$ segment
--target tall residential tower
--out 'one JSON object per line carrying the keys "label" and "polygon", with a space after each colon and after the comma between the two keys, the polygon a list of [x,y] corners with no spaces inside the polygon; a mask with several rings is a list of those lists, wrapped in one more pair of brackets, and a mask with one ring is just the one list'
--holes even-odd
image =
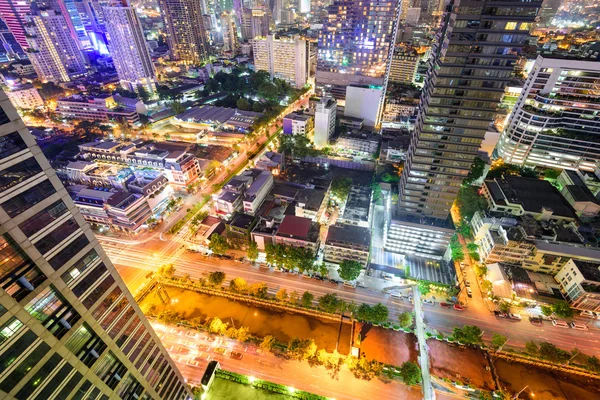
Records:
{"label": "tall residential tower", "polygon": [[[200,1],[196,0],[159,0],[159,5],[164,17],[167,38],[172,58],[183,62],[187,64],[199,64],[206,60],[208,56],[208,43],[202,15],[202,9]],[[222,10],[231,11],[231,7]]]}
{"label": "tall residential tower", "polygon": [[[429,230],[438,226],[442,229],[438,239],[447,240],[447,223],[450,209],[464,179],[468,174],[488,127],[496,114],[496,110],[541,5],[541,1],[489,1],[450,1],[436,39],[428,73],[421,100],[421,109],[419,113],[401,178],[397,225],[401,226],[401,230],[390,229],[387,246],[398,252],[413,252],[421,255],[440,256],[439,252],[446,247],[441,244],[432,250]],[[428,231],[419,236],[419,227],[426,226]]]}
{"label": "tall residential tower", "polygon": [[109,40],[110,52],[122,87],[128,90],[137,91],[139,87],[143,87],[148,93],[153,93],[156,88],[156,73],[152,62],[138,17],[134,8],[128,5],[127,0],[112,0],[109,4],[103,7],[103,15]]}
{"label": "tall residential tower", "polygon": [[36,143],[4,93],[0,93],[0,397],[23,400],[70,399],[191,399],[183,379],[114,267]]}

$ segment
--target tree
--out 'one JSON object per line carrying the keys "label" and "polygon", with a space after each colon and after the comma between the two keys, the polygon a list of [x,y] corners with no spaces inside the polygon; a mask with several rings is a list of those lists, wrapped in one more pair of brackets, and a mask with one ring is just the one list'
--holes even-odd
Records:
{"label": "tree", "polygon": [[251,240],[248,246],[247,253],[247,258],[253,262],[258,258],[259,254],[257,243],[252,240]]}
{"label": "tree", "polygon": [[543,305],[540,306],[541,311],[544,316],[548,316],[552,315],[553,311],[553,308],[549,306]]}
{"label": "tree", "polygon": [[318,267],[318,272],[321,276],[326,277],[328,276],[328,271],[329,271],[327,266],[325,263],[321,263]]}
{"label": "tree", "polygon": [[367,380],[370,380],[381,373],[383,369],[383,365],[375,360],[369,360],[365,357],[359,358],[352,356],[346,358],[346,364],[349,370],[353,373],[356,378]]}
{"label": "tree", "polygon": [[482,177],[486,164],[480,157],[476,157],[473,162],[471,169],[467,177],[463,182],[463,185],[470,185]]}
{"label": "tree", "polygon": [[281,302],[283,302],[287,301],[289,297],[287,291],[287,289],[283,288],[282,288],[277,292],[275,297]]}
{"label": "tree", "polygon": [[553,304],[552,307],[554,314],[561,318],[572,318],[574,314],[573,310],[570,306],[568,302],[564,300],[560,300]]}
{"label": "tree", "polygon": [[255,283],[249,286],[249,294],[259,298],[267,298],[268,296],[268,288],[266,284],[267,283]]}
{"label": "tree", "polygon": [[175,272],[175,267],[171,264],[166,264],[168,265],[164,265],[160,266],[157,270],[157,274],[161,277],[166,278],[171,278],[174,276]]}
{"label": "tree", "polygon": [[205,86],[205,90],[208,90],[211,94],[219,91],[220,89],[220,85],[218,81],[212,78],[210,79],[209,79]]}
{"label": "tree", "polygon": [[430,283],[426,281],[420,280],[418,283],[418,288],[419,292],[423,295],[425,295],[431,292],[431,290]]}
{"label": "tree", "polygon": [[483,333],[479,327],[471,325],[464,325],[462,328],[456,327],[453,328],[453,335],[456,339],[462,343],[469,344],[476,344],[481,343],[481,337]]}
{"label": "tree", "polygon": [[386,183],[398,183],[400,180],[400,175],[396,174],[392,175],[392,174],[386,172],[381,176],[381,180]]}
{"label": "tree", "polygon": [[225,273],[221,271],[215,271],[208,274],[208,282],[213,286],[220,286],[224,281],[226,277]]}
{"label": "tree", "polygon": [[269,100],[274,100],[278,99],[279,91],[276,85],[270,82],[266,81],[261,84],[258,89],[258,95],[263,98]]}
{"label": "tree", "polygon": [[402,380],[406,385],[413,385],[421,383],[422,375],[420,367],[414,362],[407,361],[403,363],[399,370],[399,373]]}
{"label": "tree", "polygon": [[398,315],[398,320],[400,327],[406,329],[411,327],[413,323],[413,316],[411,312],[403,312]]}
{"label": "tree", "polygon": [[559,170],[547,169],[544,172],[544,179],[549,180],[556,180],[561,173],[562,171]]}
{"label": "tree", "polygon": [[379,303],[372,307],[372,313],[371,322],[376,323],[382,323],[388,321],[389,311],[387,307],[380,303]]}
{"label": "tree", "polygon": [[320,297],[318,301],[319,307],[324,311],[330,313],[335,313],[338,309],[340,304],[340,300],[338,299],[337,294],[332,293],[328,293]]}
{"label": "tree", "polygon": [[243,293],[246,291],[247,287],[247,282],[245,279],[237,277],[230,281],[229,286],[230,290],[237,293]]}
{"label": "tree", "polygon": [[289,303],[296,305],[298,302],[300,298],[299,293],[295,291],[292,291],[289,295]]}
{"label": "tree", "polygon": [[491,343],[493,348],[495,349],[499,349],[501,347],[507,342],[507,338],[504,336],[500,334],[494,333],[492,337]]}
{"label": "tree", "polygon": [[244,97],[240,97],[237,101],[236,104],[237,108],[241,110],[249,110],[251,107],[249,102]]}
{"label": "tree", "polygon": [[526,352],[532,355],[537,355],[539,351],[539,348],[536,343],[532,341],[529,341],[525,343],[525,346]]}
{"label": "tree", "polygon": [[478,194],[477,188],[470,186],[462,186],[459,190],[456,200],[456,204],[459,209],[461,216],[469,220],[472,218],[475,212],[485,210],[487,207],[487,203],[485,199]]}
{"label": "tree", "polygon": [[181,102],[175,101],[171,104],[171,108],[174,113],[178,115],[186,111],[186,107],[183,106]]}
{"label": "tree", "polygon": [[260,345],[260,348],[267,351],[271,351],[275,345],[277,345],[278,342],[273,335],[266,335],[263,339]]}
{"label": "tree", "polygon": [[240,328],[235,329],[234,334],[232,337],[237,340],[241,342],[243,342],[247,341],[250,337],[251,336],[248,327],[241,326]]}
{"label": "tree", "polygon": [[351,281],[355,280],[359,276],[363,266],[360,262],[353,260],[343,260],[340,264],[338,271],[340,278],[346,281]]}
{"label": "tree", "polygon": [[293,338],[288,344],[288,354],[293,358],[300,360],[305,360],[310,358],[315,355],[317,350],[317,346],[313,339],[305,339]]}
{"label": "tree", "polygon": [[335,197],[341,202],[345,201],[350,191],[353,181],[350,177],[337,177],[332,181],[330,190],[331,194]]}
{"label": "tree", "polygon": [[[464,237],[468,238],[472,236],[472,230],[470,224],[466,223],[461,223],[456,226],[456,230],[457,232],[458,233]],[[475,248],[476,252],[477,248]]]}
{"label": "tree", "polygon": [[597,373],[599,373],[600,371],[600,359],[599,359],[595,356],[590,356],[592,357],[588,357],[586,361],[589,369]]}
{"label": "tree", "polygon": [[215,233],[210,238],[209,248],[214,254],[221,255],[225,254],[229,249],[229,245],[227,239],[220,235]]}
{"label": "tree", "polygon": [[227,324],[223,323],[218,317],[213,317],[210,321],[207,328],[209,332],[214,333],[221,334],[221,335],[225,333],[227,329]]}
{"label": "tree", "polygon": [[363,303],[358,307],[356,311],[355,316],[358,320],[365,321],[370,321],[372,317],[372,311],[371,307],[367,304]]}
{"label": "tree", "polygon": [[301,301],[303,306],[308,308],[312,306],[313,298],[314,300],[314,295],[311,293],[307,291],[305,291],[302,296]]}
{"label": "tree", "polygon": [[469,242],[471,243],[467,243],[466,247],[469,252],[477,252],[479,248],[479,246],[475,243]]}
{"label": "tree", "polygon": [[561,349],[550,343],[546,342],[542,342],[539,346],[539,353],[540,357],[547,359],[551,361],[556,362],[563,363],[570,359],[571,357],[570,353],[566,351]]}
{"label": "tree", "polygon": [[141,86],[139,87],[138,88],[138,95],[141,100],[145,103],[146,102],[150,99],[150,95],[149,94],[145,89],[145,88]]}
{"label": "tree", "polygon": [[498,307],[500,311],[506,313],[510,312],[511,308],[511,304],[505,301],[501,301],[498,303]]}
{"label": "tree", "polygon": [[174,324],[180,322],[182,318],[182,315],[172,310],[163,310],[157,317],[158,320],[166,324]]}

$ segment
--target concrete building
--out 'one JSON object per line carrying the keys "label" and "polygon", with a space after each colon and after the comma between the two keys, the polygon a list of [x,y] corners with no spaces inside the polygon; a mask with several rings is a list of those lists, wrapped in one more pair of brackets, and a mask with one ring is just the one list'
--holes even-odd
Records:
{"label": "concrete building", "polygon": [[232,15],[224,11],[221,15],[221,29],[223,36],[223,51],[228,52],[236,52],[239,48],[239,42],[237,34],[236,18]]}
{"label": "concrete building", "polygon": [[412,84],[415,80],[420,57],[415,48],[404,43],[399,43],[395,45],[389,72],[389,82]]}
{"label": "concrete building", "polygon": [[346,86],[366,86],[373,85],[386,88],[386,78],[396,36],[397,24],[400,13],[400,2],[388,0],[375,2],[356,0],[335,0],[327,8],[327,16],[319,35],[317,60],[316,81],[317,90],[321,93],[328,93],[338,100],[340,106],[345,106],[346,92]]}
{"label": "concrete building", "polygon": [[[449,212],[463,181],[467,176],[490,124],[496,116],[498,105],[510,80],[512,70],[517,63],[541,4],[539,0],[520,4],[516,9],[511,3],[498,4],[491,12],[495,15],[489,16],[477,7],[475,14],[469,7],[451,7],[448,11],[434,41],[424,93],[399,187],[398,219],[405,218],[407,222],[422,220],[428,230],[432,224],[440,227],[441,236],[445,236]],[[464,48],[472,44],[477,46],[477,52],[465,53]],[[499,44],[506,34],[509,30],[510,43]],[[456,61],[468,67],[457,68]]]}
{"label": "concrete building", "polygon": [[347,86],[346,89],[344,116],[359,118],[363,120],[365,125],[373,128],[379,124],[383,108],[383,102],[384,90],[382,86]]}
{"label": "concrete building", "polygon": [[39,398],[117,398],[164,399],[185,400],[192,399],[186,383],[110,260],[60,182],[46,159],[5,95],[0,93],[0,140],[3,144],[0,154],[0,173],[3,177],[0,192],[0,244],[3,273],[0,295],[0,330],[3,334],[0,358],[5,366],[0,376],[0,397],[28,399]]}
{"label": "concrete building", "polygon": [[138,17],[134,8],[129,5],[126,0],[111,0],[106,6],[102,7],[106,29],[109,39],[110,53],[113,59],[121,86],[130,91],[138,91],[138,87],[142,87],[148,93],[154,93],[156,88],[156,74]]}
{"label": "concrete building", "polygon": [[28,56],[39,78],[44,81],[61,82],[66,82],[75,77],[81,76],[86,73],[86,67],[84,59],[78,47],[78,43],[71,35],[64,16],[50,9],[35,9],[32,14],[27,16],[28,23],[26,27],[27,39],[29,43]]}
{"label": "concrete building", "polygon": [[207,60],[208,54],[208,45],[200,1],[186,0],[159,0],[159,4],[164,20],[171,57],[176,60],[189,64],[199,65]]}
{"label": "concrete building", "polygon": [[600,84],[600,62],[565,59],[555,59],[538,56],[496,147],[497,155],[509,163],[515,164],[566,169],[593,171],[600,158],[600,106],[596,97],[590,96],[589,88]]}
{"label": "concrete building", "polygon": [[316,104],[315,113],[314,141],[314,145],[318,148],[326,147],[329,142],[330,137],[334,134],[335,130],[337,107],[337,101],[332,98],[323,97],[320,102]]}
{"label": "concrete building", "polygon": [[277,38],[273,35],[269,35],[265,37],[255,37],[252,41],[254,60],[254,65],[256,72],[261,70],[269,72],[272,78],[275,77],[286,81],[296,88],[301,88],[306,85],[309,74],[309,58],[308,45],[307,41],[298,36],[289,38],[283,37]]}
{"label": "concrete building", "polygon": [[581,220],[590,220],[596,217],[600,212],[600,204],[592,192],[588,187],[582,176],[586,176],[579,171],[565,170],[558,176],[557,183],[562,186],[561,194],[573,208]]}
{"label": "concrete building", "polygon": [[343,224],[353,225],[361,227],[370,228],[371,216],[371,197],[372,191],[370,187],[353,185],[350,190],[344,209],[343,213],[339,218],[339,222]]}
{"label": "concrete building", "polygon": [[252,172],[253,176],[256,176],[244,194],[243,207],[244,205],[244,212],[254,216],[264,201],[267,195],[273,187],[273,176],[270,171],[258,170],[254,169]]}
{"label": "concrete building", "polygon": [[364,132],[360,131],[352,134],[352,132],[340,135],[336,142],[335,147],[338,153],[350,156],[371,157],[377,152],[381,139],[380,135],[369,132]]}
{"label": "concrete building", "polygon": [[314,125],[313,121],[313,117],[309,115],[300,113],[291,113],[283,117],[283,133],[289,135],[306,135],[312,131]]}
{"label": "concrete building", "polygon": [[66,98],[59,99],[57,102],[56,114],[67,119],[95,121],[115,121],[124,120],[133,125],[139,125],[140,121],[139,113],[134,109],[119,106],[115,101],[113,96],[108,95],[92,98],[76,95]]}
{"label": "concrete building", "polygon": [[25,28],[27,21],[26,16],[31,14],[31,3],[14,0],[2,0],[0,3],[0,17],[7,26],[9,31],[13,34],[16,41],[20,46],[24,50],[28,49],[29,45]]}
{"label": "concrete building", "polygon": [[328,263],[339,264],[344,260],[357,261],[361,263],[364,267],[368,266],[370,251],[371,234],[369,228],[360,227],[349,225],[329,226],[324,249],[324,261]]}
{"label": "concrete building", "polygon": [[304,218],[290,215],[286,215],[280,225],[274,237],[274,243],[288,246],[306,248],[316,253],[319,243],[319,231],[318,224],[314,224],[310,218]]}
{"label": "concrete building", "polygon": [[561,287],[561,291],[569,301],[571,306],[576,309],[600,312],[600,264],[575,260],[570,260],[558,273],[555,278]]}
{"label": "concrete building", "polygon": [[268,12],[262,9],[253,9],[245,8],[241,15],[241,28],[242,40],[249,41],[258,37],[267,37],[269,34],[271,22],[271,18]]}
{"label": "concrete building", "polygon": [[6,94],[15,108],[20,109],[34,109],[43,106],[44,102],[42,98],[37,90],[34,86],[30,84],[25,84],[27,85],[11,86],[9,91],[6,92]]}
{"label": "concrete building", "polygon": [[327,190],[314,187],[312,188],[306,188],[300,191],[297,196],[295,206],[295,215],[299,217],[308,218],[318,223],[326,207]]}
{"label": "concrete building", "polygon": [[500,178],[485,181],[482,187],[482,195],[486,200],[491,211],[503,212],[514,216],[531,215],[541,220],[559,220],[572,221],[577,218],[575,211],[555,187],[548,181],[532,178],[526,178],[510,175],[506,175]]}

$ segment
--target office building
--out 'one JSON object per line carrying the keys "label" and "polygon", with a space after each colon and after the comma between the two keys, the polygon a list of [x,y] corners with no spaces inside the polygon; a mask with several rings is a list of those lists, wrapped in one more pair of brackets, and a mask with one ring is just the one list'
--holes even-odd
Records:
{"label": "office building", "polygon": [[311,132],[314,125],[312,116],[306,114],[298,113],[291,113],[283,117],[283,121],[282,123],[283,129],[283,133],[287,135],[305,135]]}
{"label": "office building", "polygon": [[29,84],[24,84],[26,85],[11,86],[6,94],[15,108],[20,109],[32,109],[43,106],[44,102],[41,96],[37,90],[33,85]]}
{"label": "office building", "polygon": [[27,18],[28,23],[26,27],[27,39],[29,43],[27,54],[39,78],[44,81],[61,82],[68,82],[71,78],[83,75],[86,71],[85,61],[76,41],[72,36],[65,19],[63,15],[52,10],[35,9]]}
{"label": "office building", "polygon": [[134,8],[128,5],[127,0],[112,0],[109,4],[103,7],[104,18],[109,39],[110,52],[122,87],[131,91],[137,91],[140,86],[149,93],[154,93],[156,86],[156,75],[139,20]]}
{"label": "office building", "polygon": [[187,399],[191,397],[183,379],[114,267],[39,148],[3,92],[0,96],[0,148],[0,173],[3,177],[0,192],[0,263],[3,273],[0,294],[0,366],[0,397],[22,399],[73,398]]}
{"label": "office building", "polygon": [[225,12],[221,16],[221,28],[223,36],[223,51],[227,51],[236,52],[239,47],[239,42],[237,34],[237,29],[235,19],[233,15]]}
{"label": "office building", "polygon": [[[400,183],[399,214],[414,222],[440,226],[445,231],[450,208],[464,179],[468,174],[486,132],[496,114],[496,110],[541,4],[540,0],[520,4],[516,9],[513,4],[501,3],[489,6],[485,3],[466,8],[450,3],[441,28],[436,37],[427,78],[423,92],[420,111],[412,137],[409,152]],[[477,51],[467,50],[471,46],[477,46]]]}
{"label": "office building", "polygon": [[0,62],[6,62],[11,61],[17,59],[22,59],[26,58],[26,53],[16,39],[13,33],[9,29],[5,23],[0,17]]}
{"label": "office building", "polygon": [[395,44],[395,47],[390,66],[389,77],[389,81],[395,83],[399,83],[412,84],[415,80],[420,57],[415,48],[409,45],[403,43]]}
{"label": "office building", "polygon": [[[185,63],[198,65],[207,60],[208,54],[208,45],[200,1],[188,0],[159,0],[159,4],[165,23],[165,28],[172,58]],[[230,7],[222,11],[232,9]]]}
{"label": "office building", "polygon": [[255,9],[245,8],[240,16],[241,24],[241,30],[242,40],[249,41],[257,37],[268,37],[270,29],[271,17],[269,13],[262,9]]}
{"label": "office building", "polygon": [[97,97],[88,97],[79,95],[75,95],[70,97],[58,99],[55,111],[57,115],[65,118],[77,120],[98,121],[108,122],[109,121],[119,121],[123,120],[132,125],[136,125],[140,123],[140,119],[139,114],[134,107],[124,107],[116,103],[114,96],[105,95],[101,95]]}
{"label": "office building", "polygon": [[75,0],[61,0],[57,2],[59,8],[58,10],[64,17],[72,37],[76,39],[76,43],[80,49],[86,49],[91,47],[91,43],[84,26]]}
{"label": "office building", "polygon": [[382,86],[346,86],[346,96],[344,112],[344,117],[352,117],[361,119],[366,126],[373,127],[377,125],[382,112],[383,104],[381,100],[383,97],[384,90]]}
{"label": "office building", "polygon": [[283,1],[284,0],[273,0],[273,5],[272,14],[276,24],[280,23],[282,21]]}
{"label": "office building", "polygon": [[316,81],[318,92],[323,93],[329,93],[338,100],[338,105],[343,106],[346,95],[346,87],[351,85],[358,86],[372,85],[385,87],[387,73],[395,39],[400,5],[400,1],[384,0],[375,2],[358,0],[336,0],[327,9],[327,18],[319,35],[317,60]]}
{"label": "office building", "polygon": [[314,136],[313,138],[314,144],[317,148],[321,148],[327,145],[331,136],[333,135],[335,131],[337,107],[337,102],[334,98],[323,97],[320,102],[316,104],[315,111],[315,117]]}
{"label": "office building", "polygon": [[308,44],[306,40],[302,39],[298,36],[291,38],[277,38],[273,35],[269,35],[265,37],[257,37],[252,40],[254,59],[254,65],[256,71],[262,70],[270,73],[271,77],[275,77],[286,81],[296,88],[303,88],[307,81],[309,72],[309,59]]}
{"label": "office building", "polygon": [[27,40],[27,35],[25,31],[25,26],[27,23],[26,16],[31,13],[31,3],[27,1],[9,0],[0,0],[0,17],[7,26],[9,30],[14,36],[17,42],[24,51],[30,46]]}
{"label": "office building", "polygon": [[590,87],[600,85],[600,62],[565,59],[555,59],[538,56],[496,147],[497,156],[503,158],[505,162],[522,165],[578,170],[593,171],[600,158],[600,106],[596,96],[590,95]]}

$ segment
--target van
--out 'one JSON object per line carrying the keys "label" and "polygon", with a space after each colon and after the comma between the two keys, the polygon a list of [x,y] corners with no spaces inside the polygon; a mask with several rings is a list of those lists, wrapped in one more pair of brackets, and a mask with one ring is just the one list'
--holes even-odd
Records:
{"label": "van", "polygon": [[584,324],[573,322],[572,322],[569,324],[571,328],[578,330],[588,330],[588,326]]}
{"label": "van", "polygon": [[569,324],[566,323],[568,322],[561,320],[552,320],[552,324],[556,327],[563,328],[569,328]]}

